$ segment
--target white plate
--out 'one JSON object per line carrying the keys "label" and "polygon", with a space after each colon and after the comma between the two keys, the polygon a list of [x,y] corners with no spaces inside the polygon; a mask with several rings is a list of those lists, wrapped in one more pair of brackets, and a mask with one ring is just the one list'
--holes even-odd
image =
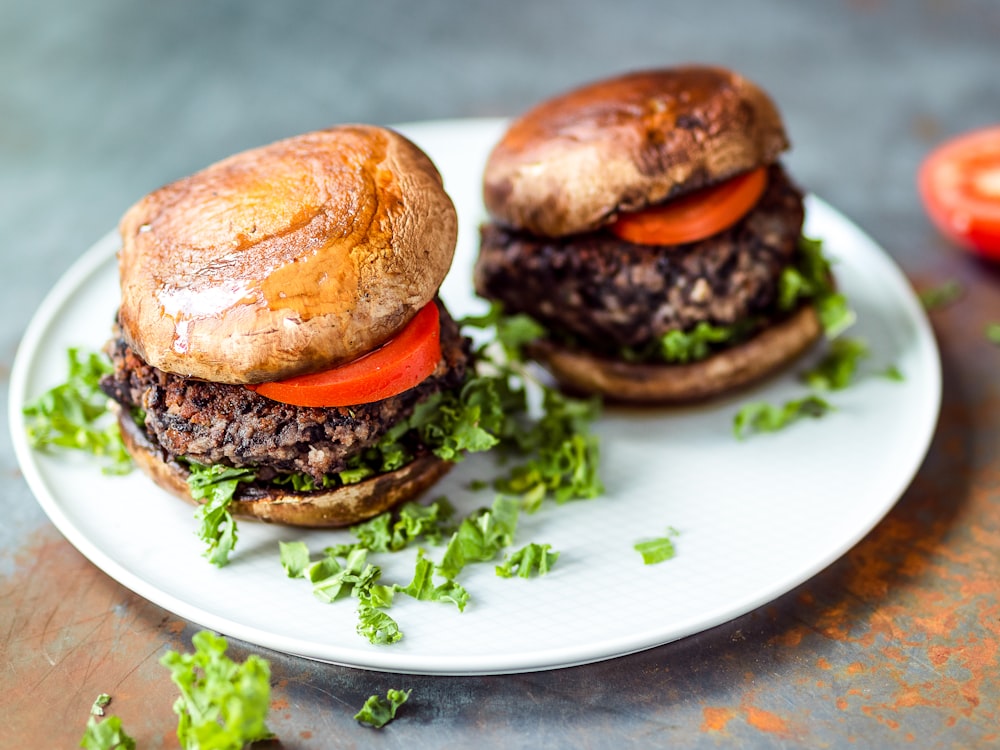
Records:
{"label": "white plate", "polygon": [[[873,351],[868,372],[894,363],[906,377],[902,383],[871,375],[830,398],[838,410],[821,420],[800,422],[782,432],[736,441],[730,426],[739,404],[755,398],[777,402],[806,393],[793,371],[733,400],[682,410],[607,411],[600,423],[605,497],[555,506],[522,518],[516,543],[549,543],[562,554],[549,576],[530,580],[497,578],[491,565],[473,566],[463,580],[473,598],[466,610],[399,597],[390,611],[406,635],[393,646],[373,646],[356,634],[353,602],[323,604],[313,599],[304,582],[286,579],[278,562],[277,540],[305,539],[313,550],[350,537],[344,532],[309,532],[245,522],[232,564],[216,570],[201,557],[190,507],[161,492],[142,476],[106,477],[85,456],[42,456],[27,447],[20,406],[64,377],[65,350],[72,345],[97,350],[106,338],[118,300],[114,234],[103,238],[69,270],[42,304],[25,336],[12,373],[10,411],[14,443],[25,477],[51,521],[93,563],[136,593],[196,624],[279,651],[356,667],[411,673],[474,674],[519,672],[581,664],[650,648],[720,624],[778,597],[834,561],[871,529],[900,497],[921,464],[934,429],[940,404],[940,366],[935,341],[923,311],[901,272],[874,242],[826,203],[808,198],[807,234],[824,238],[827,252],[837,260],[836,275],[860,316],[850,335],[867,339]],[[402,128],[436,160],[461,216],[460,248],[442,294],[456,316],[482,310],[469,285],[481,213],[479,179],[486,154],[503,126],[499,120],[473,120],[416,124]],[[465,490],[470,479],[489,475],[490,463],[475,456],[442,482],[435,494],[446,494],[463,512],[490,502],[490,493]],[[679,530],[674,560],[644,567],[632,544],[669,527]],[[407,583],[412,575],[413,553],[379,557],[385,580]]]}

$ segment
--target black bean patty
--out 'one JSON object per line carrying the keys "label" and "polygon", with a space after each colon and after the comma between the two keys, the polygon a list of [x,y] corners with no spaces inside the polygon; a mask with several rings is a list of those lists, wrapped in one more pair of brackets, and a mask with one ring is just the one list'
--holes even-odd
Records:
{"label": "black bean patty", "polygon": [[251,467],[265,470],[265,474],[305,473],[317,478],[344,469],[349,458],[379,440],[390,427],[411,415],[414,405],[437,392],[458,387],[464,381],[469,359],[469,342],[460,333],[457,325],[440,303],[442,359],[434,373],[415,388],[377,402],[349,407],[314,408],[286,405],[261,396],[243,386],[208,382],[171,374],[148,365],[119,337],[108,343],[107,350],[114,364],[114,373],[101,382],[102,391],[128,409],[138,407],[144,411],[147,435],[171,457],[184,457],[202,464],[222,463],[239,467]]}
{"label": "black bean patty", "polygon": [[481,249],[475,268],[475,288],[484,297],[501,301],[506,312],[528,314],[546,326],[555,335],[568,336],[599,351],[616,351],[624,347],[641,348],[672,330],[688,330],[702,321],[717,325],[729,325],[766,312],[776,304],[780,273],[794,258],[804,216],[802,194],[778,164],[770,168],[768,186],[757,206],[735,226],[705,240],[676,246],[649,246],[632,244],[604,230],[557,239],[538,237],[487,223],[481,230]]}

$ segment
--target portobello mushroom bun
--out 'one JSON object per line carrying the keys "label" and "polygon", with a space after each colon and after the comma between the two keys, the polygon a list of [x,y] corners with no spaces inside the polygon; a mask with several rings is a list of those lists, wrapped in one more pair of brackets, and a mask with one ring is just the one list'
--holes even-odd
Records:
{"label": "portobello mushroom bun", "polygon": [[119,256],[121,302],[114,336],[106,347],[115,368],[100,386],[120,406],[119,422],[126,446],[138,465],[161,486],[183,498],[198,500],[205,469],[238,482],[229,510],[233,515],[302,526],[343,526],[369,518],[425,490],[451,467],[414,426],[433,418],[434,405],[461,387],[471,369],[470,347],[437,295],[451,265],[457,234],[457,215],[435,166],[418,147],[394,131],[373,126],[347,125],[297,136],[235,155],[149,194],[127,211],[120,223],[122,245]]}
{"label": "portobello mushroom bun", "polygon": [[815,242],[802,241],[803,196],[778,160],[789,144],[779,112],[765,91],[735,72],[715,67],[689,66],[636,72],[586,85],[544,102],[513,121],[486,161],[483,190],[490,221],[481,228],[481,247],[475,269],[475,288],[482,297],[499,302],[507,314],[527,314],[546,330],[527,350],[568,390],[601,394],[609,400],[651,403],[705,399],[747,385],[796,358],[822,335],[817,309],[832,292],[832,278]]}

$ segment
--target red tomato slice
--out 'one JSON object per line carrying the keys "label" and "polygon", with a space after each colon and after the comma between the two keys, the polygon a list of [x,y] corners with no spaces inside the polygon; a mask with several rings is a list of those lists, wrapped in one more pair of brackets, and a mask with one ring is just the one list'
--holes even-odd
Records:
{"label": "red tomato slice", "polygon": [[673,245],[696,241],[713,235],[733,225],[758,202],[767,185],[767,168],[759,168],[696,192],[640,211],[622,214],[609,228],[616,235],[630,242],[651,245]]}
{"label": "red tomato slice", "polygon": [[419,384],[435,370],[441,358],[439,312],[436,304],[432,302],[424,307],[397,335],[377,349],[351,362],[325,371],[298,376],[283,380],[246,386],[261,395],[276,401],[298,406],[319,407],[348,406],[373,402],[396,395]]}
{"label": "red tomato slice", "polygon": [[918,175],[918,187],[929,216],[942,233],[960,246],[973,250],[990,259],[1000,260],[1000,125],[968,133],[951,140],[931,152],[921,165]]}

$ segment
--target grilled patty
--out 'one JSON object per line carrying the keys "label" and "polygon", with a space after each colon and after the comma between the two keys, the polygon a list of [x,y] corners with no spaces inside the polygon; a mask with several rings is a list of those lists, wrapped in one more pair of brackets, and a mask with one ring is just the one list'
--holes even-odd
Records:
{"label": "grilled patty", "polygon": [[240,385],[214,383],[170,374],[146,364],[120,336],[106,347],[114,365],[114,373],[101,381],[102,390],[126,409],[139,408],[145,412],[145,428],[149,438],[171,457],[184,457],[199,463],[257,468],[260,479],[275,474],[304,473],[316,478],[345,469],[349,458],[377,442],[394,425],[411,414],[415,405],[433,394],[458,387],[465,379],[470,346],[440,302],[442,360],[433,374],[415,388],[377,402],[349,407],[297,407],[270,400]]}
{"label": "grilled patty", "polygon": [[568,336],[595,350],[613,352],[625,347],[639,349],[672,330],[688,330],[703,321],[716,325],[731,325],[755,315],[767,314],[776,302],[780,273],[794,258],[804,216],[802,195],[779,164],[770,167],[768,186],[757,206],[734,226],[705,240],[676,246],[648,246],[629,243],[604,230],[556,239],[539,237],[489,224],[481,228],[481,249],[475,268],[475,288],[481,296],[502,302],[507,313],[526,313],[546,326],[555,335]]}

